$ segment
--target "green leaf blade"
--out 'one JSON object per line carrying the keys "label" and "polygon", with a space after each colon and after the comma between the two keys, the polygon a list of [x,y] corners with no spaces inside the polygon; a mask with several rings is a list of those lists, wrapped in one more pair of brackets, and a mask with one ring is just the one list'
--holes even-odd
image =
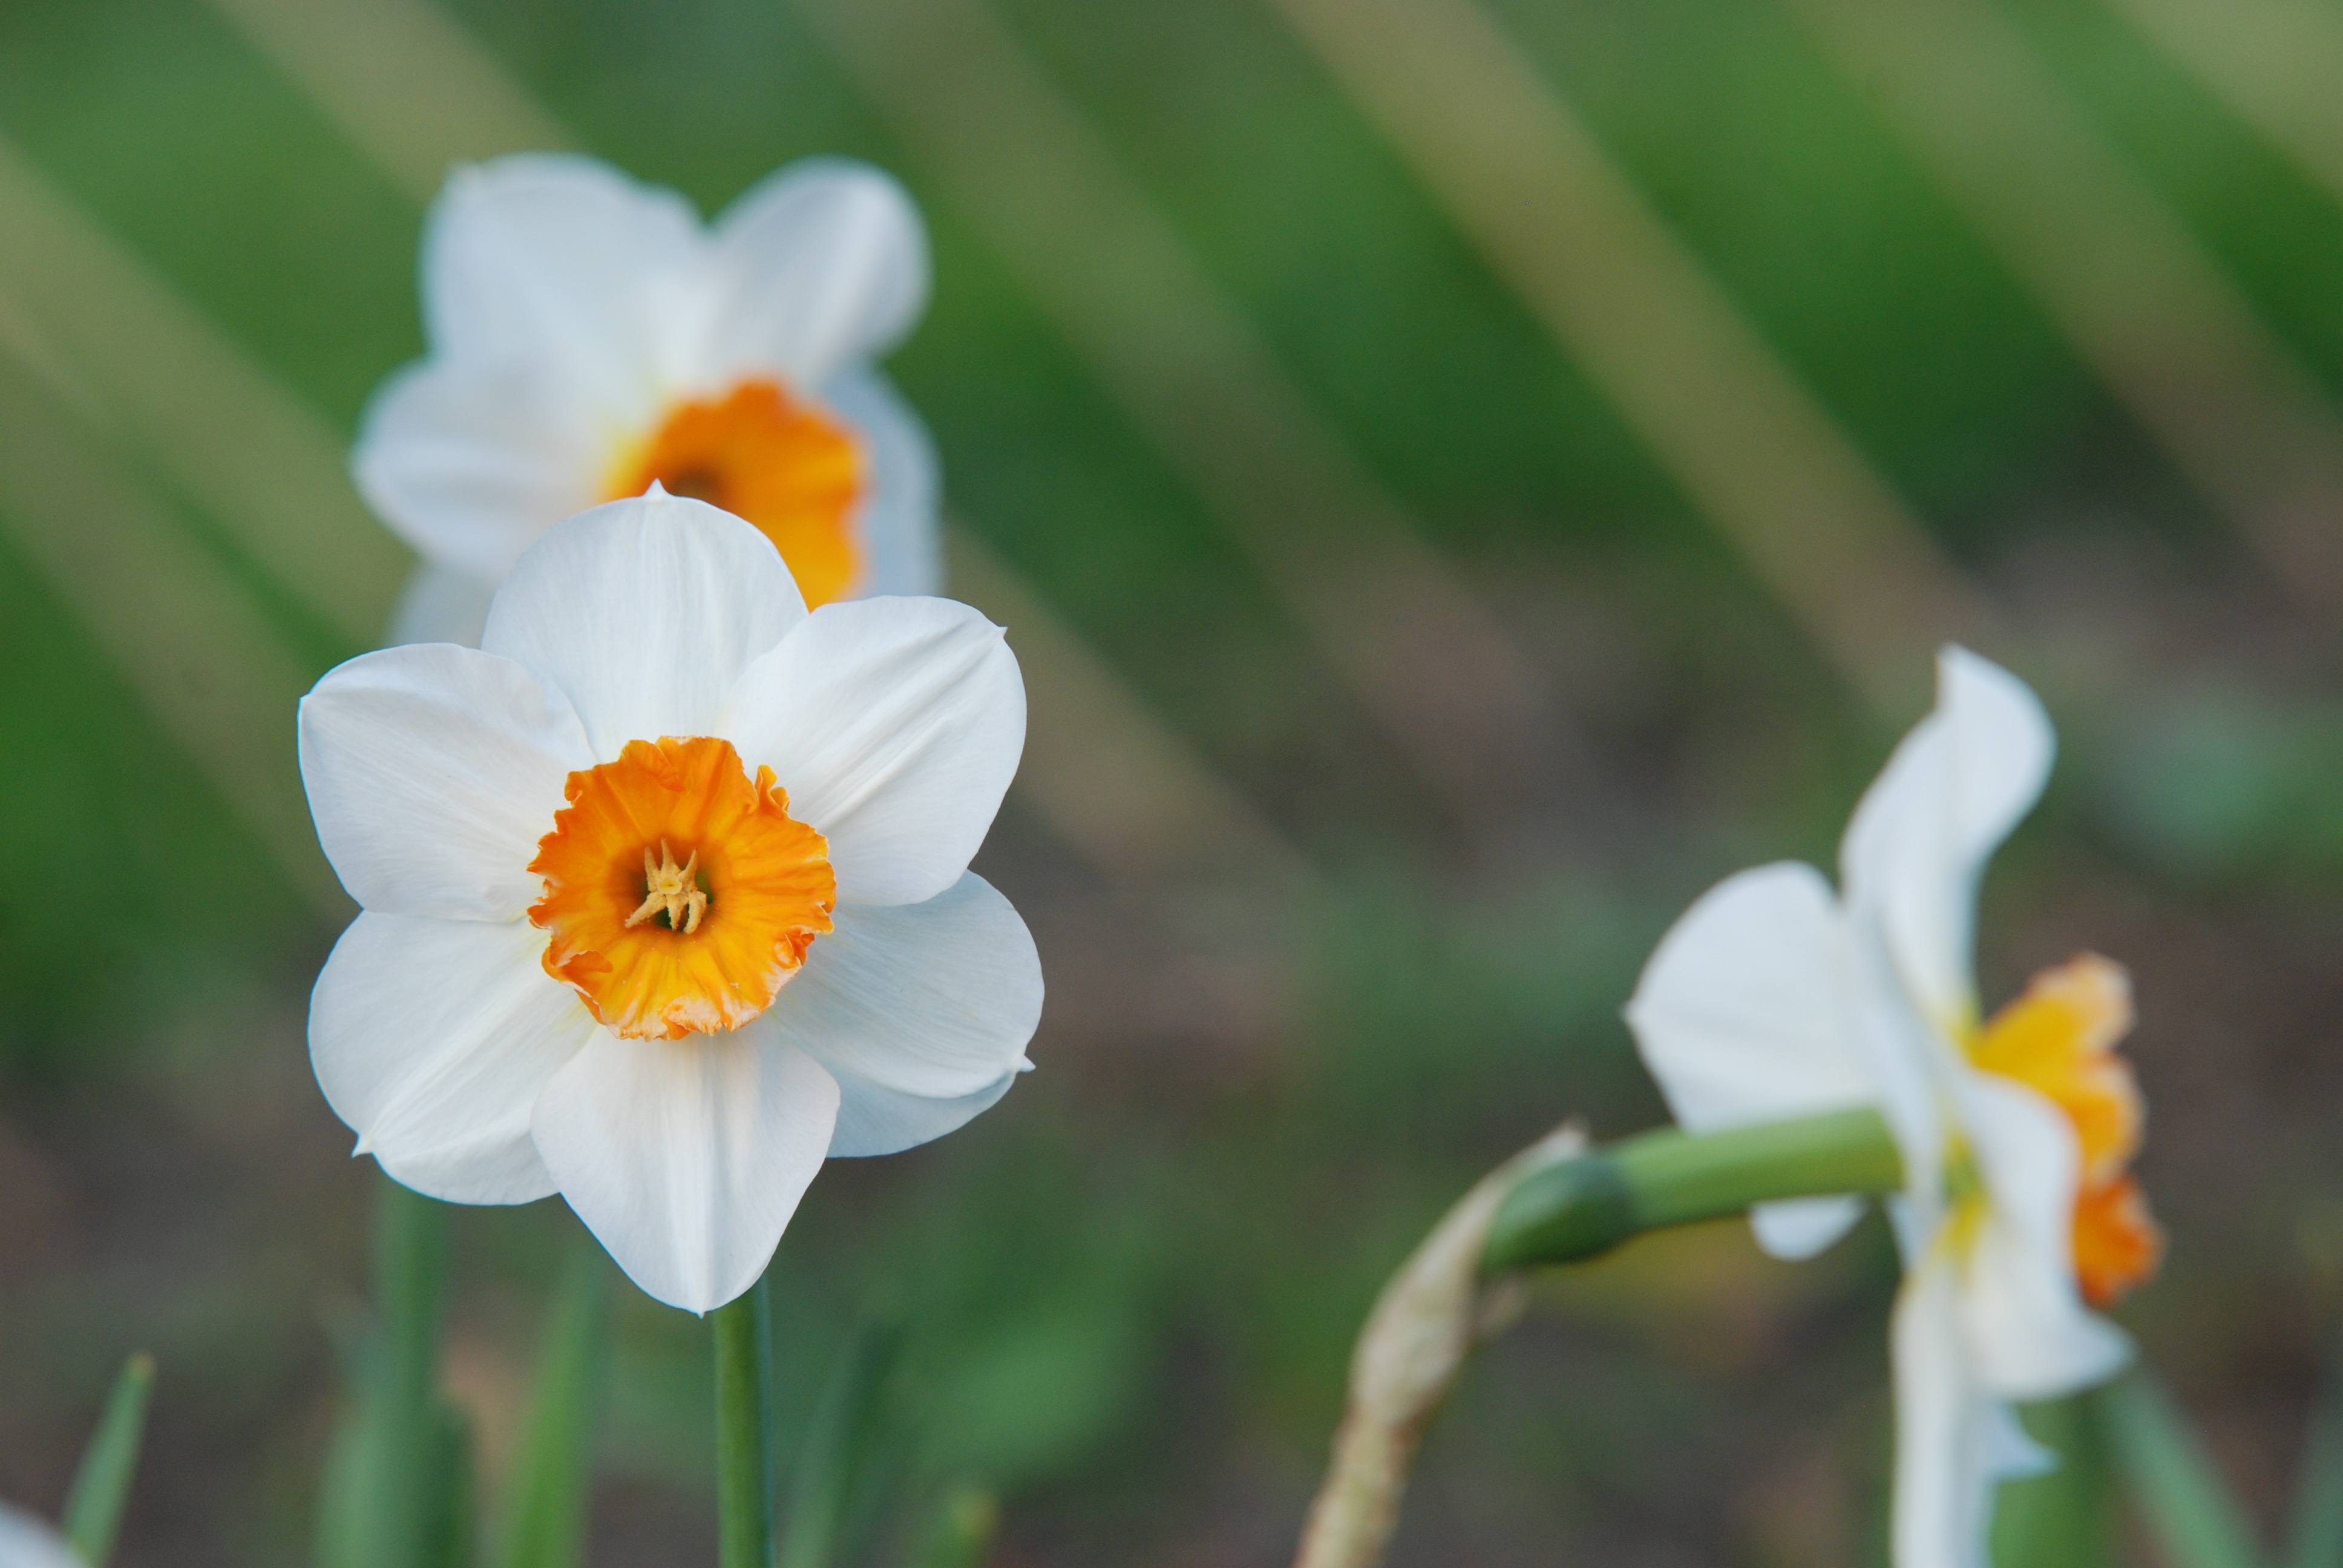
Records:
{"label": "green leaf blade", "polygon": [[606,1273],[599,1247],[584,1235],[579,1236],[549,1312],[500,1552],[495,1560],[499,1568],[575,1568],[581,1562],[607,1318]]}
{"label": "green leaf blade", "polygon": [[2095,1400],[2117,1468],[2140,1514],[2171,1568],[2259,1568],[2260,1559],[2245,1513],[2168,1392],[2143,1367],[2099,1389]]}
{"label": "green leaf blade", "polygon": [[117,1378],[75,1479],[64,1513],[64,1534],[80,1556],[94,1568],[106,1568],[112,1556],[142,1448],[155,1372],[153,1357],[141,1353],[131,1356]]}

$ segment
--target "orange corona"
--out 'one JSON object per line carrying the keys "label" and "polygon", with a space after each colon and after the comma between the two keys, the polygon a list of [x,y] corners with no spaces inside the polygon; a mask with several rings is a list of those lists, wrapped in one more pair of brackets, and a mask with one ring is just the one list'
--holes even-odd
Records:
{"label": "orange corona", "polygon": [[545,894],[529,910],[530,920],[549,933],[543,967],[576,991],[597,1019],[623,1037],[674,1040],[694,1032],[738,1029],[764,1010],[801,964],[815,937],[830,930],[837,886],[823,837],[788,814],[788,799],[767,767],[751,782],[733,745],[720,739],[668,739],[629,741],[617,760],[568,775],[565,807],[528,869],[545,878]]}
{"label": "orange corona", "polygon": [[657,431],[616,466],[608,499],[642,495],[655,479],[672,494],[698,498],[740,517],[764,532],[780,552],[810,608],[845,597],[862,572],[862,551],[850,524],[865,484],[861,454],[846,429],[767,379],[741,382],[719,399],[683,401],[673,407]]}
{"label": "orange corona", "polygon": [[2164,1239],[2128,1167],[2141,1142],[2145,1110],[2130,1068],[2114,1049],[2134,1022],[2128,979],[2121,966],[2093,953],[2036,975],[2028,989],[1983,1026],[1969,1049],[1975,1066],[2034,1088],[2058,1107],[2074,1127],[2083,1163],[2073,1221],[2073,1258],[2084,1296],[2095,1306],[2105,1306],[2153,1274],[2160,1260]]}

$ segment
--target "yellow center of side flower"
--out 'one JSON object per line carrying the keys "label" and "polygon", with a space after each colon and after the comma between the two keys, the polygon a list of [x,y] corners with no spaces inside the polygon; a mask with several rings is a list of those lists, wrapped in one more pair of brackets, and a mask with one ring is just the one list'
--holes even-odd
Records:
{"label": "yellow center of side flower", "polygon": [[2077,1276],[2086,1300],[2103,1308],[2152,1275],[2161,1259],[2163,1237],[2128,1167],[2141,1142],[2144,1105],[2130,1067],[2114,1050],[2133,1022],[2128,979],[2120,965],[2087,952],[2036,976],[2026,990],[1971,1035],[1966,1049],[1975,1067],[2027,1085],[2046,1097],[2066,1115],[2077,1135],[2083,1165],[2073,1218],[2072,1239]]}
{"label": "yellow center of side flower", "polygon": [[568,775],[567,799],[528,869],[544,877],[545,893],[528,913],[550,936],[542,960],[547,972],[572,988],[597,1019],[623,1037],[674,1040],[690,1033],[739,1029],[767,1008],[802,963],[814,938],[831,930],[837,887],[824,837],[788,814],[789,799],[766,767],[751,781],[733,745],[720,739],[669,739],[629,741],[617,760]]}
{"label": "yellow center of side flower", "polygon": [[849,525],[866,487],[861,453],[845,428],[768,379],[744,381],[718,399],[679,401],[649,437],[625,453],[612,469],[606,499],[640,496],[655,479],[672,494],[700,499],[742,518],[763,532],[781,553],[809,608],[843,598],[862,569],[862,551]]}

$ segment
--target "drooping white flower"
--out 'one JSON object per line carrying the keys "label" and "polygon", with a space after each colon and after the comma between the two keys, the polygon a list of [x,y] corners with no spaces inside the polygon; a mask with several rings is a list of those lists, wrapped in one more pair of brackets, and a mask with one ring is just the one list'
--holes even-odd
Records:
{"label": "drooping white flower", "polygon": [[[1951,648],[1940,658],[1937,708],[1906,739],[1858,808],[1842,846],[1842,892],[1802,863],[1769,865],[1733,877],[1694,903],[1649,960],[1628,1013],[1644,1056],[1682,1125],[1699,1131],[1868,1105],[1880,1110],[1902,1151],[1906,1188],[1889,1203],[1906,1268],[1891,1335],[1898,1412],[1893,1558],[1899,1568],[1982,1568],[1996,1484],[2047,1462],[2015,1421],[2010,1402],[2060,1395],[2107,1378],[2128,1357],[2128,1339],[2092,1311],[2152,1271],[2161,1242],[2127,1166],[2137,1145],[2142,1112],[2127,1068],[2111,1050],[2131,1022],[2128,982],[2119,967],[2089,954],[2047,972],[1989,1021],[1982,1017],[1971,973],[1976,890],[1986,859],[2041,793],[2055,740],[2037,699],[2017,678],[1976,656]],[[1829,1244],[1857,1218],[1859,1201],[1840,1196],[1761,1206],[1752,1217],[1760,1243],[1779,1256],[1805,1257]]]}
{"label": "drooping white flower", "polygon": [[602,501],[640,495],[654,481],[748,518],[780,548],[809,605],[869,595],[932,593],[940,580],[934,456],[921,424],[871,363],[906,335],[924,307],[930,274],[924,230],[910,200],[887,175],[842,159],[805,160],[775,173],[705,226],[686,199],[583,156],[526,153],[456,170],[433,207],[423,239],[422,293],[428,357],[393,376],[368,407],[352,464],[359,488],[377,514],[424,558],[394,622],[394,640],[477,643],[491,594],[528,545],[556,522]]}
{"label": "drooping white flower", "polygon": [[752,1285],[824,1156],[893,1152],[950,1131],[996,1101],[1021,1069],[1043,995],[1034,945],[1010,903],[967,868],[1016,769],[1025,728],[1022,680],[1000,630],[967,607],[939,598],[878,598],[806,610],[780,558],[754,528],[711,507],[656,491],[562,522],[522,557],[491,608],[481,648],[416,644],[361,656],[325,676],[300,709],[301,768],[323,847],[363,911],[333,950],[312,997],[312,1060],[329,1102],[394,1178],[447,1201],[513,1204],[560,1191],[636,1282],[659,1300],[706,1312]]}
{"label": "drooping white flower", "polygon": [[80,1555],[54,1529],[36,1517],[0,1503],[0,1568],[87,1568]]}

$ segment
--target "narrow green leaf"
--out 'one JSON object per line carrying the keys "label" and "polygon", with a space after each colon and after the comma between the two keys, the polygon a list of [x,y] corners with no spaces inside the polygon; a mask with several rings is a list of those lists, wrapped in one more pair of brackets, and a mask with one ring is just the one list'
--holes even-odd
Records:
{"label": "narrow green leaf", "polygon": [[580,1231],[548,1315],[500,1553],[496,1560],[501,1568],[575,1568],[581,1559],[607,1308],[606,1271],[601,1249]]}
{"label": "narrow green leaf", "polygon": [[345,1367],[346,1405],[337,1420],[327,1448],[320,1486],[314,1554],[318,1568],[366,1568],[365,1529],[378,1508],[368,1494],[379,1468],[372,1453],[379,1423],[372,1416],[371,1380],[357,1365],[376,1348],[369,1342]]}
{"label": "narrow green leaf", "polygon": [[964,1481],[951,1489],[909,1560],[909,1568],[981,1568],[999,1526],[999,1506],[991,1492]]}
{"label": "narrow green leaf", "polygon": [[422,1493],[423,1523],[418,1533],[418,1549],[424,1568],[476,1568],[474,1470],[472,1437],[469,1418],[450,1403],[435,1396],[431,1406]]}
{"label": "narrow green leaf", "polygon": [[2244,1513],[2171,1396],[2144,1366],[2097,1391],[2094,1401],[2117,1468],[2137,1510],[2171,1568],[2258,1568],[2259,1558]]}
{"label": "narrow green leaf", "polygon": [[440,1568],[462,1549],[469,1532],[469,1440],[459,1417],[437,1396],[436,1382],[446,1276],[444,1207],[382,1178],[375,1234],[377,1323],[363,1334],[347,1356],[348,1403],[327,1457],[317,1549],[321,1568]]}
{"label": "narrow green leaf", "polygon": [[902,1343],[902,1327],[890,1318],[866,1323],[827,1385],[792,1469],[785,1533],[779,1554],[779,1568],[829,1568],[845,1545],[856,1489],[863,1481],[877,1435],[885,1388]]}
{"label": "narrow green leaf", "polygon": [[2343,1568],[2343,1376],[2333,1376],[2315,1409],[2297,1487],[2287,1562],[2289,1568]]}
{"label": "narrow green leaf", "polygon": [[118,1376],[97,1426],[78,1469],[64,1512],[64,1534],[82,1558],[95,1568],[105,1568],[112,1555],[141,1450],[155,1371],[151,1355],[133,1354]]}

